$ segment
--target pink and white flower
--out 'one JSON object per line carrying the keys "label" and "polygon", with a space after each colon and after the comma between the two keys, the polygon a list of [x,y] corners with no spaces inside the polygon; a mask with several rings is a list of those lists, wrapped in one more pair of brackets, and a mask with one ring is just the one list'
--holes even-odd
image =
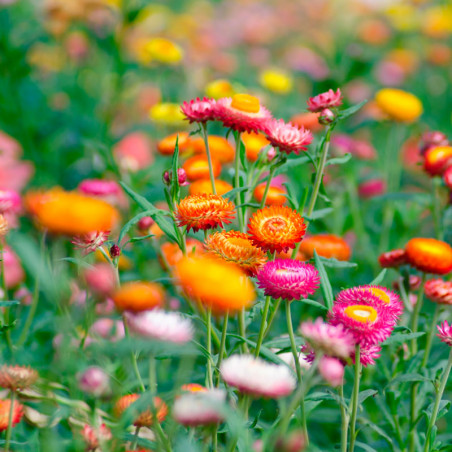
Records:
{"label": "pink and white flower", "polygon": [[274,119],[266,122],[265,129],[266,137],[272,146],[279,148],[280,151],[288,154],[291,153],[299,154],[300,151],[306,151],[308,145],[312,143],[313,137],[311,131],[302,127],[298,128],[290,123],[285,123],[282,119],[278,120]]}
{"label": "pink and white flower", "polygon": [[190,123],[197,122],[205,122],[210,121],[215,119],[215,110],[216,100],[204,97],[203,99],[197,98],[188,102],[183,102],[181,109],[182,113],[186,116],[186,118]]}
{"label": "pink and white flower", "polygon": [[444,321],[442,325],[437,325],[437,327],[439,334],[437,334],[441,341],[445,343],[450,346],[452,346],[452,323],[450,326],[447,321]]}
{"label": "pink and white flower", "polygon": [[344,364],[338,359],[333,357],[327,356],[321,356],[318,366],[319,371],[322,376],[330,385],[334,387],[339,386],[343,384],[344,370]]}
{"label": "pink and white flower", "polygon": [[339,88],[335,92],[331,89],[314,97],[309,98],[307,102],[308,110],[312,112],[321,112],[322,110],[340,106],[342,103],[342,94]]}
{"label": "pink and white flower", "polygon": [[424,289],[426,297],[435,302],[436,303],[443,304],[452,305],[452,281],[445,281],[441,279],[431,279],[426,282]]}
{"label": "pink and white flower", "polygon": [[96,249],[102,246],[108,239],[110,231],[97,231],[73,237],[71,241],[77,248],[81,249],[85,256],[92,252],[96,251]]}
{"label": "pink and white flower", "polygon": [[18,192],[11,190],[0,190],[0,214],[13,213],[18,213],[21,208],[21,198]]}

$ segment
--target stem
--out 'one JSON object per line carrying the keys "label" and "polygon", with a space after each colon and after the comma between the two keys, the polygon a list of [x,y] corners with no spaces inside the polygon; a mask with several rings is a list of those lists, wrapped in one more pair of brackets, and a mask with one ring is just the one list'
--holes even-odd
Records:
{"label": "stem", "polygon": [[345,408],[344,391],[343,383],[339,388],[339,394],[341,401],[340,405],[341,417],[341,452],[347,452],[347,448],[348,440],[347,442],[348,433],[349,417],[346,406]]}
{"label": "stem", "polygon": [[441,400],[449,377],[452,366],[452,347],[449,354],[448,362],[440,383],[440,385],[437,391],[434,405],[426,436],[426,440],[424,450],[424,452],[429,452],[430,438],[432,430],[435,425],[438,413]]}
{"label": "stem", "polygon": [[[1,259],[0,263],[1,281],[1,287],[3,291],[3,300],[8,300],[8,291],[6,283],[5,271],[4,260],[4,244],[3,237],[0,241],[0,249]],[[6,341],[11,354],[13,354],[13,347],[11,339],[11,329],[12,328],[8,327],[5,332]],[[4,325],[9,325],[9,318],[10,308],[5,306],[3,313],[4,319]]]}
{"label": "stem", "polygon": [[264,338],[266,337],[270,330],[272,326],[272,324],[279,309],[282,299],[280,297],[276,302],[276,303],[268,321],[267,326],[264,332]]}
{"label": "stem", "polygon": [[435,332],[435,327],[437,323],[439,315],[440,315],[441,311],[441,305],[439,304],[438,303],[435,309],[433,318],[431,322],[431,328],[429,328],[429,330],[425,346],[424,352],[424,356],[421,364],[421,368],[425,367],[427,365],[431,349],[433,339]]}
{"label": "stem", "polygon": [[[221,339],[218,357],[217,363],[217,367],[219,370],[223,357],[223,355],[225,351],[225,345],[227,333],[228,322],[229,316],[229,312],[227,312],[224,316],[223,322]],[[219,386],[220,378],[220,376],[218,372],[217,383],[217,387]]]}
{"label": "stem", "polygon": [[301,369],[295,341],[292,322],[290,306],[290,301],[286,299],[286,314],[287,326],[290,339],[292,353],[293,355],[298,381],[301,382]]}
{"label": "stem", "polygon": [[269,175],[267,181],[263,195],[260,205],[261,210],[265,205],[269,189],[271,185],[271,181],[273,177],[276,167],[274,166],[273,165],[270,169]]}
{"label": "stem", "polygon": [[34,290],[32,301],[23,329],[17,341],[17,346],[20,347],[24,344],[27,338],[29,330],[33,321],[37,308],[39,300],[39,285],[40,287],[39,278],[39,274],[36,275]]}
{"label": "stem", "polygon": [[149,390],[152,395],[155,395],[157,392],[157,379],[156,366],[156,362],[155,357],[151,354],[149,361]]}
{"label": "stem", "polygon": [[[235,156],[235,179],[234,188],[240,188],[240,153],[241,133],[237,131],[234,134],[236,143]],[[239,190],[236,195],[236,202],[237,214],[239,225],[239,230],[243,233],[244,227],[242,213],[241,208],[237,207],[241,204],[241,193]]]}
{"label": "stem", "polygon": [[207,127],[207,123],[203,123],[201,124],[202,128],[203,136],[208,162],[209,170],[209,174],[212,187],[213,194],[216,194],[215,179],[215,175],[214,177],[212,162],[209,144],[208,139]]}
{"label": "stem", "polygon": [[[419,314],[421,310],[423,301],[424,289],[425,284],[426,280],[426,273],[422,273],[422,278],[421,285],[419,291],[419,295],[413,311],[411,322],[411,327],[412,333],[417,333],[418,329]],[[417,352],[417,340],[415,337],[412,341],[412,355],[415,355]]]}
{"label": "stem", "polygon": [[[140,373],[139,370],[137,360],[137,356],[132,350],[131,355],[132,367],[134,371],[136,377],[139,383],[140,388],[142,392],[145,392],[145,386]],[[130,338],[129,330],[124,315],[123,317],[123,322],[125,334],[125,338],[126,337],[128,341]]]}
{"label": "stem", "polygon": [[266,296],[264,308],[262,315],[259,333],[257,342],[256,346],[255,355],[257,358],[259,355],[260,350],[264,337],[264,333],[265,331],[267,318],[270,304],[271,298],[270,296]]}
{"label": "stem", "polygon": [[360,358],[360,346],[358,343],[355,347],[355,361],[354,384],[352,396],[352,409],[351,413],[350,434],[350,443],[349,452],[353,452],[355,443],[356,435],[356,421],[358,409],[359,390],[360,382],[361,367]]}
{"label": "stem", "polygon": [[[238,316],[239,332],[240,336],[244,339],[246,338],[246,334],[245,313],[245,308],[243,308],[239,311]],[[249,350],[248,345],[245,340],[244,340],[242,344],[241,348],[243,353],[249,353]]]}
{"label": "stem", "polygon": [[142,427],[137,426],[135,432],[133,440],[131,447],[132,450],[135,450],[137,446],[139,436],[139,432],[141,428]]}
{"label": "stem", "polygon": [[438,240],[443,240],[443,232],[441,214],[441,196],[440,189],[442,181],[440,177],[435,177],[432,179],[433,187],[433,214],[435,234]]}
{"label": "stem", "polygon": [[13,413],[15,401],[16,394],[15,391],[11,391],[11,397],[10,399],[11,403],[9,413],[8,425],[6,433],[5,446],[4,452],[8,452],[11,438],[12,430],[12,425]]}
{"label": "stem", "polygon": [[212,359],[211,355],[212,351],[211,336],[212,327],[211,320],[211,316],[212,312],[210,306],[207,310],[207,350],[208,354],[207,365],[207,373],[206,377],[207,387],[209,388],[213,388],[212,363]]}

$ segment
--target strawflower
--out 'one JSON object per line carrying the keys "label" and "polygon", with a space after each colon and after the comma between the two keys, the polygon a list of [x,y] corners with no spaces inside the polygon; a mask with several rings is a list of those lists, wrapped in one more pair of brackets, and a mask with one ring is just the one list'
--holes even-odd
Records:
{"label": "strawflower", "polygon": [[84,256],[85,256],[92,252],[96,251],[96,249],[102,246],[108,239],[110,231],[99,231],[97,232],[92,232],[77,236],[73,237],[71,241],[77,248],[81,249]]}
{"label": "strawflower", "polygon": [[[381,350],[381,346],[377,345],[371,345],[367,346],[360,346],[360,362],[365,368],[369,365],[374,365],[376,360],[381,356],[380,354]],[[351,358],[353,363],[355,363],[355,352],[353,351]]]}
{"label": "strawflower", "polygon": [[408,92],[399,89],[385,88],[377,92],[375,99],[377,106],[392,120],[404,122],[412,122],[418,119],[421,115],[423,111],[423,107],[421,101],[414,95]]}
{"label": "strawflower", "polygon": [[306,151],[308,145],[312,143],[313,138],[312,133],[308,130],[303,128],[299,128],[289,123],[285,123],[282,119],[278,120],[274,119],[267,122],[265,126],[265,133],[268,140],[272,146],[287,154],[293,153],[298,154],[302,151]]}
{"label": "strawflower", "polygon": [[13,391],[22,390],[27,388],[35,383],[38,378],[38,374],[35,370],[25,366],[12,366],[4,365],[0,370],[0,387],[9,389]]}
{"label": "strawflower", "polygon": [[378,258],[379,263],[382,268],[397,268],[402,265],[406,264],[406,254],[404,249],[395,249],[390,251],[382,253]]}
{"label": "strawflower", "polygon": [[318,112],[322,112],[322,110],[342,106],[342,94],[339,87],[336,92],[331,89],[314,97],[309,98],[307,102],[308,108],[309,111],[314,113]]}
{"label": "strawflower", "polygon": [[197,98],[188,102],[184,101],[180,109],[190,123],[196,122],[200,123],[210,121],[214,119],[214,114],[216,101],[205,97],[202,99]]}
{"label": "strawflower", "polygon": [[299,249],[308,259],[314,258],[314,251],[316,251],[318,255],[327,258],[334,258],[343,261],[349,260],[351,253],[350,247],[344,239],[338,236],[331,234],[319,234],[315,235],[304,237]]}
{"label": "strawflower", "polygon": [[413,238],[406,244],[405,249],[407,262],[413,267],[423,272],[437,274],[446,274],[452,271],[452,247],[445,242],[430,238]]}
{"label": "strawflower", "polygon": [[162,286],[158,283],[150,282],[132,281],[124,284],[113,293],[112,298],[117,309],[121,311],[126,311],[139,312],[149,310],[163,305],[165,294]]}
{"label": "strawflower", "polygon": [[344,364],[338,359],[333,357],[327,356],[321,356],[318,366],[319,372],[324,379],[333,387],[339,386],[343,383],[344,371]]}
{"label": "strawflower", "polygon": [[450,305],[452,305],[452,281],[445,281],[441,279],[432,279],[427,281],[426,282],[424,288],[425,294],[427,298],[436,303]]}
{"label": "strawflower", "polygon": [[444,321],[443,324],[437,325],[438,332],[437,336],[439,337],[441,341],[452,347],[452,323],[450,326],[447,321]]}
{"label": "strawflower", "polygon": [[431,148],[425,153],[424,157],[424,161],[423,168],[428,174],[432,176],[443,175],[448,168],[452,166],[452,146],[439,146]]}
{"label": "strawflower", "polygon": [[[9,420],[10,418],[11,402],[10,398],[5,400],[0,400],[0,432],[5,431],[8,427]],[[24,409],[23,405],[16,401],[14,401],[12,413],[12,418],[11,425],[13,426],[20,422],[22,418],[24,413]]]}
{"label": "strawflower", "polygon": [[[124,412],[135,402],[140,398],[140,394],[129,394],[120,398],[115,405],[114,410],[117,417],[121,417]],[[146,410],[138,413],[134,413],[135,417],[133,423],[136,427],[149,427],[153,425],[154,421],[154,416],[149,408]],[[153,398],[153,404],[155,408],[157,419],[159,423],[165,419],[168,412],[168,408],[165,402],[161,398],[157,396]]]}

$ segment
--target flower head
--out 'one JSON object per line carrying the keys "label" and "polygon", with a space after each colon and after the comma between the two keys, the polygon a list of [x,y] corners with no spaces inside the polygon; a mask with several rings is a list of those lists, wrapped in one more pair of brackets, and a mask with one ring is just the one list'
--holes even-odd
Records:
{"label": "flower head", "polygon": [[100,197],[117,196],[121,193],[121,189],[118,183],[114,181],[110,180],[96,179],[85,179],[79,184],[78,189],[81,192],[89,196]]}
{"label": "flower head", "polygon": [[199,301],[205,305],[212,308],[215,313],[234,312],[249,307],[253,302],[255,298],[255,293],[253,285],[244,272],[235,265],[216,258],[205,256],[192,257],[185,257],[178,262],[175,267],[175,276],[185,292],[195,301]]}
{"label": "flower head", "polygon": [[423,166],[425,171],[432,176],[441,175],[450,167],[452,166],[452,146],[445,145],[447,146],[440,146],[431,148],[425,153]]}
{"label": "flower head", "polygon": [[225,260],[236,264],[249,275],[255,274],[267,261],[267,257],[264,251],[252,244],[248,235],[244,233],[236,231],[221,231],[210,235],[206,240],[205,246],[208,252],[217,256]]}
{"label": "flower head", "polygon": [[229,224],[234,217],[234,213],[235,207],[233,203],[218,195],[210,194],[199,194],[197,195],[190,195],[181,200],[177,207],[177,211],[176,215],[179,226],[187,226],[187,232],[191,229],[195,232],[199,230],[205,230],[218,227],[223,227],[223,224]]}
{"label": "flower head", "polygon": [[316,251],[318,255],[327,258],[335,258],[342,261],[345,261],[349,259],[351,254],[351,249],[347,242],[341,237],[331,234],[318,234],[316,235],[308,236],[304,238],[300,246],[300,251],[309,259],[314,258],[314,251]]}
{"label": "flower head", "polygon": [[0,370],[0,387],[9,389],[13,391],[25,389],[34,384],[38,377],[38,373],[33,369],[29,367],[21,366],[12,366],[4,365]]}
{"label": "flower head", "polygon": [[301,324],[299,330],[301,334],[311,346],[315,350],[320,350],[323,354],[343,359],[350,357],[354,349],[355,342],[353,334],[348,331],[341,325],[330,325],[319,318],[314,322],[310,321],[306,321]]}
{"label": "flower head", "polygon": [[78,381],[80,389],[84,392],[92,395],[98,397],[104,395],[108,393],[110,389],[109,380],[108,376],[103,369],[97,366],[91,366],[79,375]]}
{"label": "flower head", "polygon": [[0,190],[0,214],[9,213],[16,213],[20,211],[21,205],[21,201],[20,194],[13,190]]}
{"label": "flower head", "polygon": [[94,451],[98,450],[99,446],[103,443],[112,439],[112,435],[110,430],[105,424],[101,424],[99,427],[95,428],[87,424],[85,424],[82,429],[81,434],[85,442],[88,451]]}
{"label": "flower head", "polygon": [[344,364],[338,359],[333,357],[327,356],[321,356],[318,366],[319,371],[322,376],[331,386],[335,387],[340,385],[343,383],[344,371]]}
{"label": "flower head", "polygon": [[440,340],[450,346],[452,346],[452,323],[450,326],[447,321],[444,321],[442,325],[437,325],[438,332],[437,336],[441,339]]}
{"label": "flower head", "polygon": [[232,98],[226,97],[218,100],[215,109],[215,117],[222,122],[224,126],[242,132],[257,132],[263,130],[265,123],[273,116],[265,107],[261,106],[259,101],[256,97],[246,94],[235,94]]}
{"label": "flower head", "polygon": [[169,135],[160,140],[157,144],[157,150],[160,154],[169,156],[173,155],[176,145],[176,141],[178,144],[179,154],[182,155],[191,148],[192,142],[191,138],[187,132],[178,132]]}
{"label": "flower head", "polygon": [[421,101],[414,95],[408,92],[399,89],[385,88],[377,92],[375,99],[377,106],[390,118],[396,121],[409,122],[414,121],[420,117],[423,111],[423,107]]}
{"label": "flower head", "polygon": [[[117,417],[121,417],[124,412],[133,404],[140,399],[140,394],[128,394],[119,399],[116,404],[114,410]],[[134,420],[133,424],[137,427],[149,427],[153,424],[154,416],[149,408],[144,411],[138,412],[134,411]],[[162,422],[165,418],[168,412],[168,407],[162,399],[158,397],[153,397],[153,403],[157,416],[158,422]]]}
{"label": "flower head", "polygon": [[71,241],[76,247],[82,249],[85,256],[94,251],[105,243],[108,239],[110,231],[97,231],[91,232],[74,237]]}
{"label": "flower head", "polygon": [[396,268],[406,263],[406,254],[404,249],[395,249],[381,254],[378,259],[379,263],[382,268]]}
{"label": "flower head", "polygon": [[342,94],[339,88],[335,92],[331,89],[314,97],[311,97],[307,102],[309,112],[321,112],[322,110],[341,106],[342,104]]}
{"label": "flower head", "polygon": [[190,123],[197,122],[205,122],[210,121],[214,119],[214,114],[216,101],[205,97],[202,99],[197,98],[188,102],[184,101],[180,109]]}
{"label": "flower head", "polygon": [[426,297],[435,302],[441,304],[445,304],[452,305],[452,281],[445,281],[441,279],[431,279],[426,282],[424,288],[425,293]]}
{"label": "flower head", "polygon": [[302,239],[305,233],[306,226],[301,216],[297,211],[285,206],[270,206],[256,211],[250,218],[248,226],[248,232],[251,238],[252,243],[266,251],[275,252],[287,251],[290,248],[295,248],[296,243]]}
{"label": "flower head", "polygon": [[443,179],[446,186],[452,191],[452,165],[444,172],[443,177]]}
{"label": "flower head", "polygon": [[292,393],[296,385],[296,381],[288,366],[270,363],[250,355],[233,355],[223,361],[220,367],[220,372],[223,379],[228,385],[235,387],[240,391],[258,397],[278,398],[286,396]]}
{"label": "flower head", "polygon": [[[164,268],[168,266],[172,267],[178,263],[183,257],[184,255],[178,244],[170,242],[166,242],[161,245],[160,251],[162,258],[162,265]],[[190,237],[186,239],[186,245],[187,255],[191,257],[200,255],[204,254],[204,250],[202,242],[196,239]]]}
{"label": "flower head", "polygon": [[265,70],[260,74],[259,79],[260,84],[267,89],[272,92],[279,94],[286,94],[291,91],[293,83],[292,77],[285,71],[279,69],[273,68],[275,69],[270,68]]}
{"label": "flower head", "polygon": [[[183,169],[185,172],[188,180],[193,181],[209,178],[209,164],[206,155],[200,154],[202,155],[196,155],[186,160],[183,165]],[[221,172],[221,164],[217,159],[213,158],[211,160],[214,177],[218,177]]]}
{"label": "flower head", "polygon": [[285,123],[282,119],[278,120],[272,119],[265,124],[265,130],[266,136],[271,145],[278,148],[282,152],[289,154],[292,153],[299,154],[300,151],[306,151],[308,145],[313,141],[312,133],[308,130],[303,128],[299,128],[289,123]]}
{"label": "flower head", "polygon": [[193,336],[194,329],[191,321],[180,314],[175,312],[167,312],[157,309],[135,313],[125,313],[125,317],[130,330],[141,337],[156,339],[161,341],[177,343],[184,343],[190,341]]}
{"label": "flower head", "polygon": [[[0,400],[0,431],[5,431],[8,427],[10,416],[11,406],[11,402],[10,398],[5,400]],[[12,416],[11,425],[13,426],[20,422],[23,416],[23,412],[24,408],[23,405],[16,401],[14,401],[12,412]]]}
{"label": "flower head", "polygon": [[163,288],[160,284],[152,282],[131,281],[124,284],[113,293],[112,298],[118,310],[125,311],[139,312],[149,310],[163,305],[165,294]]}
{"label": "flower head", "polygon": [[287,300],[300,299],[305,298],[309,295],[313,294],[320,286],[320,278],[318,272],[314,266],[310,264],[306,264],[296,260],[288,259],[277,259],[272,261],[267,262],[257,275],[258,282],[258,286],[264,290],[266,296],[270,296],[276,299],[281,297]]}
{"label": "flower head", "polygon": [[[213,189],[211,181],[208,177],[204,179],[199,179],[191,183],[189,189],[189,195],[209,194],[213,194]],[[223,196],[234,188],[230,183],[219,179],[215,179],[215,187],[217,195]]]}
{"label": "flower head", "polygon": [[419,270],[427,273],[440,274],[446,274],[452,271],[452,247],[445,242],[430,238],[413,238],[406,244],[405,249],[407,261],[410,265]]}
{"label": "flower head", "polygon": [[[227,139],[221,136],[215,135],[208,135],[208,144],[210,152],[212,157],[216,159],[221,163],[230,163],[234,161],[235,153],[235,149]],[[191,146],[195,154],[206,154],[206,148],[204,140],[202,137],[197,137],[199,138],[192,139]]]}

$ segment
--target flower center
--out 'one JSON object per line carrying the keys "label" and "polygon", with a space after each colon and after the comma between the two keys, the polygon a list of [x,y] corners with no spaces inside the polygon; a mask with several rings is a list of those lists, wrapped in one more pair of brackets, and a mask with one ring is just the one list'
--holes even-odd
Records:
{"label": "flower center", "polygon": [[230,244],[235,246],[245,248],[249,248],[252,246],[249,240],[237,237],[232,237],[234,238],[229,238],[228,241]]}
{"label": "flower center", "polygon": [[260,109],[260,105],[259,101],[256,97],[246,94],[237,94],[232,97],[231,107],[237,110],[248,113],[258,113]]}
{"label": "flower center", "polygon": [[382,301],[387,304],[390,304],[390,298],[387,293],[386,294],[383,290],[376,288],[371,288],[370,291]]}
{"label": "flower center", "polygon": [[263,226],[263,229],[267,230],[267,232],[271,233],[275,233],[279,232],[283,230],[287,227],[287,222],[283,218],[277,217],[273,217],[266,221]]}
{"label": "flower center", "polygon": [[353,305],[345,308],[344,313],[349,317],[353,319],[362,323],[369,323],[374,322],[377,318],[377,311],[373,307],[364,305]]}

